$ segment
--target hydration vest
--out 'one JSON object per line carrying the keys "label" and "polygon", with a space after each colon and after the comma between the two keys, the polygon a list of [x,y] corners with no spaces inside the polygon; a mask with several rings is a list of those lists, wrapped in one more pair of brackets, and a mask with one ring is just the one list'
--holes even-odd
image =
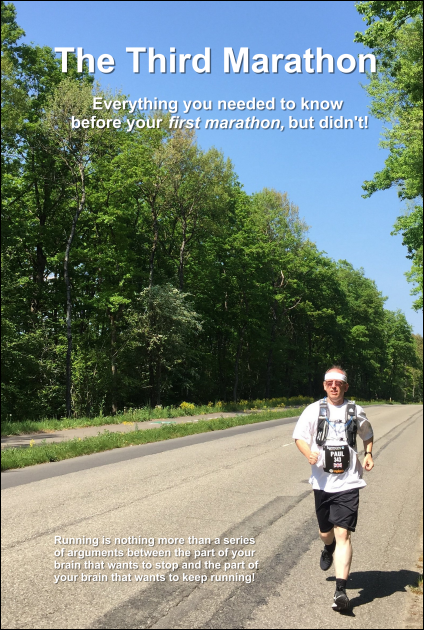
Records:
{"label": "hydration vest", "polygon": [[[345,432],[346,440],[349,446],[354,449],[356,448],[356,440],[358,424],[357,417],[357,408],[354,401],[348,401],[346,406],[345,425]],[[327,438],[328,432],[330,413],[329,406],[326,397],[320,401],[316,440],[317,446],[323,446]]]}

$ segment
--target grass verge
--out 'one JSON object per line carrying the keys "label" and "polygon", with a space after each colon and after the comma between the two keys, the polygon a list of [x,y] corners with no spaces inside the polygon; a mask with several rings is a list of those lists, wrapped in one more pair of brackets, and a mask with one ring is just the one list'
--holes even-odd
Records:
{"label": "grass verge", "polygon": [[280,418],[296,417],[302,412],[303,408],[289,410],[270,411],[242,416],[215,419],[193,423],[188,423],[165,425],[159,428],[132,431],[128,433],[112,433],[107,430],[95,437],[77,438],[57,444],[43,444],[26,448],[5,448],[1,454],[1,471],[16,468],[21,468],[47,462],[54,462],[122,447],[157,442],[169,439],[213,431],[244,425],[258,423]]}
{"label": "grass verge", "polygon": [[[211,413],[254,411],[265,411],[270,408],[276,408],[304,406],[313,402],[313,398],[301,396],[289,398],[278,398],[249,401],[241,401],[237,403],[224,403],[220,401],[206,405],[195,405],[191,403],[183,403],[179,406],[158,407],[153,409],[146,407],[138,409],[126,409],[113,416],[105,416],[101,415],[94,417],[71,418],[15,421],[4,419],[1,423],[1,436],[3,437],[33,433],[39,433],[56,431],[66,429],[113,424],[138,423],[159,419],[170,419],[184,416],[203,415]],[[397,402],[384,400],[362,401],[356,400],[359,405],[403,404]],[[407,403],[419,405],[423,403]]]}
{"label": "grass verge", "polygon": [[278,398],[255,400],[242,400],[237,403],[211,402],[207,405],[197,405],[185,402],[178,406],[157,407],[153,409],[148,407],[136,408],[126,408],[113,416],[100,415],[95,417],[69,418],[56,419],[50,418],[36,421],[32,420],[16,421],[3,419],[1,423],[1,437],[40,432],[49,432],[57,430],[114,424],[142,422],[158,419],[170,419],[185,416],[203,415],[211,413],[254,411],[260,410],[265,411],[270,408],[283,407],[304,406],[311,403],[313,399],[309,397],[298,396],[290,398]]}

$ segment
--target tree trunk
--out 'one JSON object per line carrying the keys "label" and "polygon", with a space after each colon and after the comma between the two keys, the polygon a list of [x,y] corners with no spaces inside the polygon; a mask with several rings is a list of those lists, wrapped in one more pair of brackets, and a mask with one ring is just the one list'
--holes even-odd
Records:
{"label": "tree trunk", "polygon": [[[47,262],[47,259],[41,243],[37,243],[36,248],[36,257],[33,277],[36,284],[35,293],[31,303],[31,312],[38,312],[40,308],[41,297],[42,293],[42,288],[44,281],[44,274]],[[45,198],[44,205],[40,197],[37,178],[34,183],[34,188],[36,203],[38,217],[40,225],[40,233],[46,224]],[[35,169],[35,159],[34,152],[32,152],[31,157],[33,169]]]}
{"label": "tree trunk", "polygon": [[37,284],[35,289],[36,293],[31,302],[31,312],[35,313],[39,311],[41,306],[41,301],[42,289],[44,282],[44,273],[46,268],[47,260],[46,256],[43,250],[42,245],[38,243],[36,249],[36,259],[34,273],[34,282]]}
{"label": "tree trunk", "polygon": [[270,342],[270,346],[268,354],[267,367],[266,381],[265,398],[268,399],[270,398],[270,385],[272,373],[272,367],[273,353],[275,337],[277,318],[274,306],[272,308],[272,313],[273,319],[271,331]]}
{"label": "tree trunk", "polygon": [[312,337],[310,329],[308,329],[308,394],[309,396],[313,396],[313,388],[312,367]]}
{"label": "tree trunk", "polygon": [[152,288],[153,284],[154,276],[154,264],[155,256],[158,244],[158,233],[159,229],[156,210],[155,211],[155,206],[153,203],[152,208],[153,234],[153,241],[150,255],[149,268],[149,288]]}
{"label": "tree trunk", "polygon": [[118,410],[117,397],[117,368],[115,359],[116,347],[116,320],[115,313],[110,313],[111,331],[111,360],[112,382],[112,415],[116,414]]}
{"label": "tree trunk", "polygon": [[[160,350],[154,348],[154,347],[149,349],[148,353],[149,369],[149,388],[150,394],[149,399],[151,408],[154,408],[157,404],[157,377],[158,375],[157,366],[160,359]],[[149,324],[149,328],[152,332],[156,330],[156,316],[154,306],[152,299],[152,290],[150,290],[148,312]]]}
{"label": "tree trunk", "polygon": [[153,357],[149,353],[149,392],[150,390],[149,399],[150,407],[153,408],[156,406],[156,392],[155,381]]}
{"label": "tree trunk", "polygon": [[66,416],[71,417],[71,400],[72,378],[72,312],[71,287],[69,273],[69,257],[72,244],[76,229],[76,225],[85,203],[85,190],[84,169],[83,165],[80,165],[81,191],[81,198],[78,205],[77,210],[73,218],[71,230],[66,246],[64,264],[64,274],[66,289],[66,317],[67,339],[66,375]]}
{"label": "tree trunk", "polygon": [[224,352],[223,345],[225,349],[225,341],[220,333],[218,333],[217,340],[217,362],[218,374],[219,396],[219,400],[225,400],[225,382],[223,370],[223,358]]}
{"label": "tree trunk", "polygon": [[159,356],[158,366],[157,368],[156,391],[156,395],[155,406],[161,404],[161,360]]}
{"label": "tree trunk", "polygon": [[270,384],[272,372],[273,347],[273,345],[271,345],[269,349],[268,355],[267,366],[266,385],[265,394],[265,399],[270,399]]}
{"label": "tree trunk", "polygon": [[244,335],[247,325],[245,324],[240,334],[240,337],[238,345],[235,366],[235,378],[233,392],[233,400],[236,404],[237,400],[238,387],[239,373],[239,364],[241,355],[243,339]]}
{"label": "tree trunk", "polygon": [[184,258],[186,243],[187,229],[187,225],[185,217],[183,223],[183,236],[181,245],[180,249],[179,266],[178,274],[179,278],[180,291],[183,291],[184,285]]}

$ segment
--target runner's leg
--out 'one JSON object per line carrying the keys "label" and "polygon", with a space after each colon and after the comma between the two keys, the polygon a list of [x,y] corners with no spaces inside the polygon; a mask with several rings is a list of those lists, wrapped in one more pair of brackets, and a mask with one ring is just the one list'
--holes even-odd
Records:
{"label": "runner's leg", "polygon": [[329,546],[333,543],[334,539],[334,527],[329,531],[324,533],[319,530],[319,534],[321,539],[324,544]]}
{"label": "runner's leg", "polygon": [[334,561],[336,577],[347,580],[348,579],[352,558],[352,554],[351,533],[346,529],[335,525],[334,529],[334,533],[336,540],[336,548],[334,554]]}

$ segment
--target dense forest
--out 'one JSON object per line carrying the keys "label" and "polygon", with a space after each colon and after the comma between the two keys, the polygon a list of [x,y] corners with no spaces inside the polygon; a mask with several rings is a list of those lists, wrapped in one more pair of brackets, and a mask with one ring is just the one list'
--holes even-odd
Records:
{"label": "dense forest", "polygon": [[[324,370],[333,363],[341,363],[348,372],[352,391],[357,398],[415,401],[422,400],[422,337],[414,334],[403,313],[384,309],[385,299],[374,282],[345,260],[335,262],[308,239],[308,229],[288,193],[267,188],[248,196],[229,161],[218,149],[201,150],[192,131],[154,128],[154,118],[143,118],[139,128],[128,134],[124,129],[71,128],[70,117],[91,118],[93,95],[108,99],[124,97],[103,93],[87,73],[76,73],[76,60],[66,76],[50,48],[23,44],[13,5],[2,2],[2,416],[14,419],[107,413],[145,405],[178,404],[183,400],[199,403],[299,395],[320,396]],[[117,119],[123,112],[110,112]]]}

